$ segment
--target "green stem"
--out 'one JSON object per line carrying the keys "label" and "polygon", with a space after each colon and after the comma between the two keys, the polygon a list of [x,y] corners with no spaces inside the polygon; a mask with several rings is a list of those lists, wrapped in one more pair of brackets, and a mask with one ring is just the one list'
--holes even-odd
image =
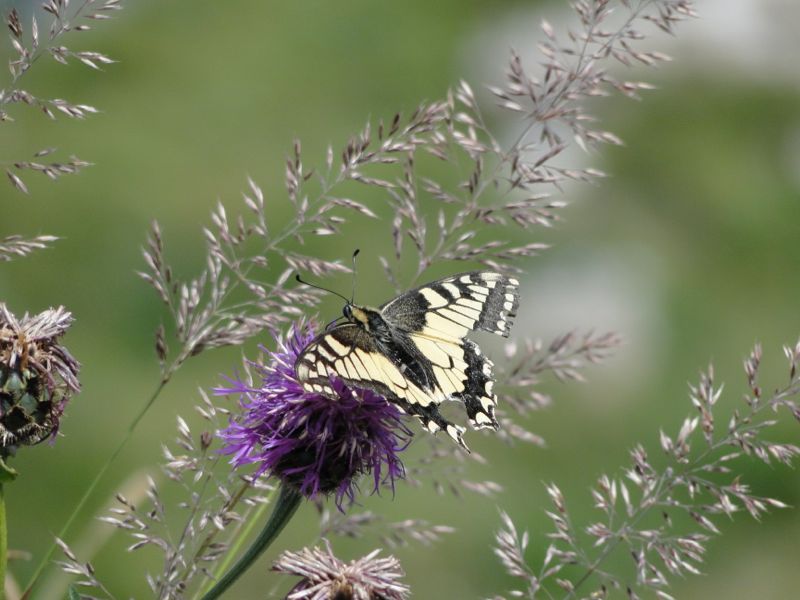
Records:
{"label": "green stem", "polygon": [[299,506],[302,496],[295,490],[285,485],[281,485],[280,494],[277,500],[272,513],[264,528],[248,549],[239,559],[233,567],[216,583],[212,589],[203,596],[202,600],[213,600],[220,597],[253,563],[269,546],[279,534],[291,518]]}
{"label": "green stem", "polygon": [[[168,381],[168,376],[163,378],[151,396],[133,420],[117,446],[103,465],[58,533],[56,537],[63,539],[99,483],[112,464],[125,447],[139,423],[151,407]],[[42,558],[27,585],[22,597],[31,599],[33,587],[37,584],[39,577],[51,558],[57,546],[53,542]]]}
{"label": "green stem", "polygon": [[0,600],[5,600],[5,580],[7,560],[7,529],[5,503],[5,494],[3,484],[0,482]]}
{"label": "green stem", "polygon": [[[227,551],[224,558],[214,570],[213,576],[216,581],[228,568],[230,564],[238,553],[241,547],[250,536],[253,530],[270,505],[272,498],[277,490],[273,490],[270,494],[270,502],[263,503],[258,508],[246,521],[246,523],[234,542]],[[199,592],[195,599],[200,597]]]}

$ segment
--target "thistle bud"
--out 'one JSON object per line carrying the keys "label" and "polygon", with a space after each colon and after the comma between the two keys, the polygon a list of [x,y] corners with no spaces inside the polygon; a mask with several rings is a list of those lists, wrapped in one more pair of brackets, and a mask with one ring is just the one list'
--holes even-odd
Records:
{"label": "thistle bud", "polygon": [[25,315],[19,320],[0,302],[0,458],[13,454],[19,446],[36,444],[50,437],[54,437],[58,430],[61,416],[70,397],[81,389],[77,376],[79,364],[57,340],[65,333],[73,320],[71,314],[62,307],[47,310],[35,316]]}
{"label": "thistle bud", "polygon": [[379,550],[375,550],[366,556],[348,563],[343,562],[333,554],[330,543],[324,539],[325,547],[305,548],[299,552],[284,552],[274,564],[273,570],[284,573],[300,576],[302,580],[294,586],[287,596],[285,600],[315,600],[319,599],[352,600],[406,600],[410,594],[410,588],[401,581],[404,573],[398,560],[392,556],[378,557]]}

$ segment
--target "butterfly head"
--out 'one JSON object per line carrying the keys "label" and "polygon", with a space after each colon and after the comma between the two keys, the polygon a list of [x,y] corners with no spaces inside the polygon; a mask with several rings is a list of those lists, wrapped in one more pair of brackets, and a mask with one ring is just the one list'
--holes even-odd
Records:
{"label": "butterfly head", "polygon": [[391,337],[391,332],[389,327],[377,309],[346,303],[343,309],[343,315],[349,322],[359,326],[374,336],[379,339],[386,339]]}
{"label": "butterfly head", "polygon": [[343,315],[345,319],[352,322],[353,320],[353,306],[349,303],[348,303],[344,305],[343,310]]}
{"label": "butterfly head", "polygon": [[343,308],[343,315],[348,321],[362,326],[369,330],[371,320],[370,315],[373,311],[360,307],[348,302]]}

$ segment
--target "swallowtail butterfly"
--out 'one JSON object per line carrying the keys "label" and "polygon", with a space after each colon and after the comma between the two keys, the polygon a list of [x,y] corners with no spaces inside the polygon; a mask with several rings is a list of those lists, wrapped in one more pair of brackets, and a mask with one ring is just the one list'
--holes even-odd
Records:
{"label": "swallowtail butterfly", "polygon": [[492,364],[475,343],[464,338],[469,331],[483,330],[507,337],[518,306],[518,280],[492,271],[475,271],[446,277],[400,295],[376,309],[347,302],[342,310],[346,322],[332,325],[316,337],[297,359],[295,366],[298,378],[306,390],[336,397],[330,385],[330,377],[335,376],[351,387],[371,389],[390,400],[406,413],[416,416],[431,433],[443,430],[466,450],[462,437],[465,428],[445,420],[437,406],[447,399],[464,402],[470,424],[475,428],[499,428],[495,416],[496,396],[493,391]]}

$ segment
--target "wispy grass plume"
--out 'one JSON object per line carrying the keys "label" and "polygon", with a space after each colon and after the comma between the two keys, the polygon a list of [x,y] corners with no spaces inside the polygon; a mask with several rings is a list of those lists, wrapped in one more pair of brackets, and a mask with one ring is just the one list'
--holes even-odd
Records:
{"label": "wispy grass plume", "polygon": [[[699,383],[690,387],[689,397],[696,414],[686,418],[675,435],[659,432],[660,449],[665,458],[653,458],[643,445],[636,445],[630,452],[631,464],[617,476],[601,475],[591,492],[594,506],[602,515],[595,523],[577,524],[572,517],[563,494],[555,482],[547,486],[553,509],[546,511],[553,525],[543,562],[535,566],[528,563],[524,555],[530,539],[527,533],[520,534],[508,514],[502,513],[503,527],[497,535],[495,551],[510,575],[522,581],[522,587],[510,593],[512,597],[541,598],[565,598],[605,597],[612,590],[621,590],[634,599],[647,589],[660,598],[670,600],[669,586],[672,579],[701,573],[708,539],[723,532],[720,518],[744,511],[757,520],[770,508],[787,508],[783,501],[757,494],[743,481],[740,468],[743,459],[756,459],[768,465],[774,461],[791,466],[800,453],[800,446],[769,440],[769,429],[778,423],[777,414],[800,420],[800,373],[800,344],[784,348],[788,364],[788,382],[771,394],[765,394],[759,379],[762,351],[757,345],[743,363],[747,389],[742,407],[725,423],[717,422],[715,410],[723,389],[715,384],[713,366],[701,374]],[[629,567],[624,573],[607,566],[612,556],[627,556]]]}
{"label": "wispy grass plume", "polygon": [[[0,90],[0,123],[13,121],[14,108],[22,105],[37,109],[51,119],[61,116],[73,119],[83,119],[99,111],[89,104],[71,102],[61,98],[43,98],[23,87],[23,78],[36,63],[47,56],[64,65],[72,61],[81,63],[96,70],[115,61],[100,52],[82,50],[76,51],[64,45],[63,38],[67,33],[89,31],[94,23],[111,18],[113,12],[122,8],[120,0],[84,0],[70,4],[68,0],[47,0],[41,4],[42,11],[48,15],[39,15],[34,7],[24,18],[14,7],[5,18],[14,55],[8,63],[11,79]],[[8,179],[13,186],[23,193],[28,193],[28,188],[21,175],[25,171],[38,172],[54,180],[64,175],[76,173],[91,164],[73,155],[54,161],[58,148],[44,147],[28,159],[5,157],[0,162],[5,168]],[[49,26],[40,26],[41,20],[49,20]]]}

